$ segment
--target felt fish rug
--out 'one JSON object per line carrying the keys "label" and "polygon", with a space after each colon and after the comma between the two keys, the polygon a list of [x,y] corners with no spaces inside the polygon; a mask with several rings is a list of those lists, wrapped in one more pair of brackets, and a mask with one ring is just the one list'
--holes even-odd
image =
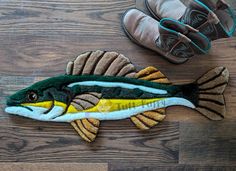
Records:
{"label": "felt fish rug", "polygon": [[148,67],[138,72],[129,59],[122,55],[115,52],[107,52],[99,51],[87,52],[78,56],[75,60],[68,63],[65,75],[58,76],[38,82],[27,88],[21,90],[8,98],[7,103],[6,112],[12,114],[43,121],[62,122],[66,122],[70,123],[80,136],[86,141],[91,142],[95,140],[99,129],[100,122],[104,120],[119,120],[129,118],[140,130],[147,130],[153,127],[163,120],[166,116],[165,111],[167,107],[179,105],[188,107],[196,110],[211,120],[220,120],[224,118],[226,111],[225,103],[223,93],[227,85],[229,77],[229,73],[227,69],[223,67],[218,67],[208,72],[193,83],[182,85],[172,85],[168,79],[156,67]]}

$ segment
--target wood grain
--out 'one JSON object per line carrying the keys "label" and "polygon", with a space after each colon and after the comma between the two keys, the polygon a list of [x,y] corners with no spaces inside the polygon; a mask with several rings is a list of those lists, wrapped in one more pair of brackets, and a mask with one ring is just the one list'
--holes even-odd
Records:
{"label": "wood grain", "polygon": [[210,166],[192,165],[180,165],[182,164],[174,165],[162,165],[154,164],[152,165],[144,163],[140,163],[125,165],[127,164],[118,163],[113,164],[109,165],[109,170],[112,171],[151,171],[235,171],[236,169],[235,167],[231,166]]}
{"label": "wood grain", "polygon": [[[236,118],[235,112],[236,106],[236,62],[235,58],[236,50],[236,38],[218,40],[212,43],[212,49],[208,55],[196,56],[184,65],[174,65],[169,63],[156,53],[138,46],[133,43],[127,38],[122,29],[120,23],[122,15],[126,9],[136,7],[148,13],[144,5],[144,0],[89,0],[85,1],[77,0],[44,0],[40,1],[30,0],[12,1],[2,0],[0,12],[0,136],[0,170],[37,170],[41,168],[56,170],[68,167],[72,170],[76,168],[91,170],[95,167],[97,170],[106,168],[109,163],[109,170],[153,170],[170,171],[174,170],[199,171],[214,171],[218,170],[229,171],[236,170],[235,124]],[[164,73],[173,83],[181,83],[192,82],[208,70],[217,66],[224,66],[229,69],[231,76],[228,88],[225,93],[227,105],[227,116],[223,122],[211,122],[193,110],[181,107],[172,107],[167,110],[167,117],[165,121],[150,131],[144,132],[138,131],[129,120],[113,122],[102,122],[97,140],[91,144],[84,143],[69,124],[39,122],[23,118],[8,115],[4,111],[6,97],[16,91],[45,78],[65,73],[66,64],[80,53],[97,49],[115,51],[125,54],[139,69],[151,65],[156,67]],[[230,0],[232,5],[236,8],[236,1]],[[92,163],[101,163],[97,165]]]}
{"label": "wood grain", "polygon": [[65,163],[67,164],[59,163],[12,163],[8,164],[0,164],[0,170],[15,171],[55,171],[107,171],[108,169],[108,165],[106,164],[95,164],[97,163],[91,164],[73,163]]}
{"label": "wood grain", "polygon": [[204,122],[196,124],[182,122],[180,128],[180,142],[181,142],[179,150],[180,150],[179,163],[182,164],[195,164],[204,163],[211,164],[215,166],[228,165],[232,165],[236,166],[236,136],[235,131],[236,127],[235,122],[229,122],[225,121],[219,122],[209,122],[204,123]]}
{"label": "wood grain", "polygon": [[94,143],[89,144],[81,139],[69,124],[64,124],[56,123],[50,124],[42,122],[32,121],[28,119],[16,117],[11,118],[11,125],[7,124],[1,123],[0,130],[1,139],[0,148],[0,162],[35,162],[81,162],[90,163],[91,161],[101,163],[114,162],[118,162],[128,163],[145,161],[147,163],[178,163],[178,146],[179,142],[178,123],[167,123],[162,124],[150,131],[145,133],[138,130],[128,121],[106,122],[102,123],[97,139]]}

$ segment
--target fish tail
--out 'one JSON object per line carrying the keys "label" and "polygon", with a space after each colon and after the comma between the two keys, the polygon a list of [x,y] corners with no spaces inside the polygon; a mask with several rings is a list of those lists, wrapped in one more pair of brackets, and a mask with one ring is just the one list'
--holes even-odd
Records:
{"label": "fish tail", "polygon": [[224,96],[223,94],[228,83],[229,79],[229,72],[227,68],[223,67],[218,67],[211,70],[205,74],[196,81],[197,86],[196,96],[197,96],[195,104],[196,108],[196,110],[208,118],[212,120],[221,120],[225,117],[226,111],[226,106]]}

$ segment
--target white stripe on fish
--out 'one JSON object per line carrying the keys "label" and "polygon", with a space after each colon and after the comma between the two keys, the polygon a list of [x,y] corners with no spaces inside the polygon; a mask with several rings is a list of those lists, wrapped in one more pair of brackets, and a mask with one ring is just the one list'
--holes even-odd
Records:
{"label": "white stripe on fish", "polygon": [[169,93],[165,90],[164,90],[148,87],[140,85],[135,85],[127,83],[117,82],[110,82],[94,81],[81,81],[83,82],[78,82],[69,84],[68,87],[73,87],[78,85],[85,86],[93,86],[110,87],[119,87],[127,89],[136,89],[136,88],[141,90],[145,92],[156,94],[161,94],[163,95]]}

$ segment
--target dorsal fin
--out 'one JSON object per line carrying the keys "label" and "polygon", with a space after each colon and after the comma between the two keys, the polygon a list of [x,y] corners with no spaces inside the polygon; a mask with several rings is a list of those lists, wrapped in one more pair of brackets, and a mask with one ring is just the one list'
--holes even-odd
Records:
{"label": "dorsal fin", "polygon": [[160,122],[163,121],[166,115],[165,114],[165,109],[156,109],[158,110],[149,111],[139,114],[135,116],[131,117],[131,120],[139,129],[144,130],[148,130],[150,129],[156,125]]}
{"label": "dorsal fin", "polygon": [[148,67],[140,71],[136,74],[136,78],[144,80],[146,80],[159,83],[166,84],[170,84],[170,82],[166,76],[157,69],[158,68],[153,67],[149,66],[151,67]]}
{"label": "dorsal fin", "polygon": [[96,51],[87,52],[78,56],[74,61],[70,61],[67,66],[66,73],[66,74],[71,75],[97,75],[116,76],[131,77],[135,77],[136,73],[136,70],[134,66],[130,61],[128,58],[121,54],[119,54],[115,52],[107,52],[98,50]]}

